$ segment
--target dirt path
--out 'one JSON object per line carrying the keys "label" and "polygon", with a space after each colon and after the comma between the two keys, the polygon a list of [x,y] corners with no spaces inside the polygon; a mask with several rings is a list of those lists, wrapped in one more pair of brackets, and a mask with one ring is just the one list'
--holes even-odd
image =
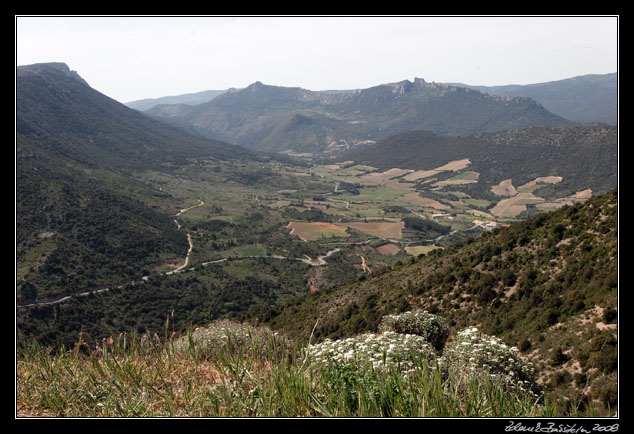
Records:
{"label": "dirt path", "polygon": [[361,267],[362,266],[363,271],[367,273],[367,274],[371,274],[372,273],[371,269],[367,266],[364,256],[359,255],[362,261]]}
{"label": "dirt path", "polygon": [[[174,270],[173,270],[165,274],[170,275],[176,272],[183,270],[189,263],[190,255],[193,248],[193,244],[190,233],[187,233],[187,237],[189,245],[188,251],[185,260],[183,264]],[[177,217],[185,212],[197,207],[203,206],[205,201],[199,200],[199,204],[189,207],[190,208],[181,209],[174,217]],[[174,221],[180,231],[181,227],[176,218],[174,220]]]}

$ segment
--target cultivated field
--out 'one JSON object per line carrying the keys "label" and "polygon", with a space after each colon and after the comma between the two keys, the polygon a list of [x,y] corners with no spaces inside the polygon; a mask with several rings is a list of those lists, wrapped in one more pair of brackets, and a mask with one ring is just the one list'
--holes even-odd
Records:
{"label": "cultivated field", "polygon": [[502,181],[497,185],[491,187],[491,191],[496,195],[501,196],[507,196],[511,197],[516,195],[519,192],[513,187],[511,179],[507,179]]}
{"label": "cultivated field", "polygon": [[326,238],[339,237],[347,237],[350,235],[346,232],[347,228],[346,226],[340,226],[336,224],[321,222],[291,222],[286,226],[291,230],[290,235],[295,235],[304,241],[314,241]]}
{"label": "cultivated field", "polygon": [[402,239],[402,231],[405,225],[403,221],[398,222],[358,222],[338,223],[339,226],[345,228],[351,228],[384,239]]}

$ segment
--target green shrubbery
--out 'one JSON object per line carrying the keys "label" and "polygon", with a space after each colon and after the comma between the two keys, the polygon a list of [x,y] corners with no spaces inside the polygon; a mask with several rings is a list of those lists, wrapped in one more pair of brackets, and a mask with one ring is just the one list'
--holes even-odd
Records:
{"label": "green shrubbery", "polygon": [[397,315],[390,315],[384,316],[379,325],[379,331],[384,332],[389,331],[397,333],[411,334],[423,337],[437,352],[441,352],[449,335],[450,331],[448,326],[445,320],[437,316],[424,311],[412,311]]}
{"label": "green shrubbery", "polygon": [[[292,343],[283,336],[264,327],[256,327],[225,321],[217,321],[174,340],[166,323],[163,340],[157,336],[122,335],[96,342],[94,347],[83,339],[71,350],[52,354],[35,341],[20,338],[17,369],[18,414],[88,417],[98,416],[257,417],[488,417],[513,417],[553,416],[556,408],[548,404],[538,406],[536,396],[533,392],[529,365],[499,341],[468,329],[448,344],[441,359],[427,338],[417,334],[395,332],[391,330],[305,346]],[[430,324],[442,325],[444,320],[420,310],[386,318],[383,327],[407,323],[409,331],[428,330]],[[463,375],[472,371],[469,366],[490,366],[479,378]],[[440,327],[440,333],[422,333],[439,343],[446,338],[445,327]],[[506,363],[498,358],[512,359]]]}

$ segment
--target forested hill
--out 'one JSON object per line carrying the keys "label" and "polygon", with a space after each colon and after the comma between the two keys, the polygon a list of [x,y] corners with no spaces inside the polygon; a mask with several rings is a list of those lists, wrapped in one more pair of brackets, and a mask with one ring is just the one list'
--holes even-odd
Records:
{"label": "forested hill", "polygon": [[442,136],[429,131],[412,131],[390,137],[364,149],[341,156],[338,161],[354,160],[357,164],[365,164],[385,170],[393,168],[428,170],[441,166],[452,160],[470,159],[469,169],[479,173],[479,182],[472,189],[484,189],[479,193],[486,193],[490,187],[506,179],[512,178],[515,185],[520,185],[541,176],[559,176],[564,179],[555,186],[544,187],[539,193],[549,195],[556,189],[559,195],[567,195],[590,188],[597,195],[616,188],[618,177],[618,127],[599,125],[570,125],[554,127],[533,127],[459,137]]}
{"label": "forested hill", "polygon": [[422,308],[450,320],[454,331],[473,324],[486,333],[500,337],[509,345],[517,346],[523,355],[532,360],[543,374],[542,381],[564,396],[583,396],[614,404],[616,399],[618,274],[618,198],[616,190],[583,203],[542,214],[507,228],[497,229],[473,240],[422,256],[403,266],[378,272],[335,289],[312,294],[279,310],[254,313],[273,327],[300,339],[320,341],[326,338],[340,338],[375,330],[383,315]]}

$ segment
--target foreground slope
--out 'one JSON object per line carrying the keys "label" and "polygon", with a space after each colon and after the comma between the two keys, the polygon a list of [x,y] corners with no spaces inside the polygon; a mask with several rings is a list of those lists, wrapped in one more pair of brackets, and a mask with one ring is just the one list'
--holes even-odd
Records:
{"label": "foreground slope", "polygon": [[300,339],[319,341],[325,338],[338,338],[375,330],[383,315],[422,308],[448,319],[454,331],[473,324],[486,333],[503,338],[507,344],[517,346],[543,373],[542,382],[552,390],[565,396],[597,400],[608,406],[615,407],[617,394],[618,216],[618,194],[614,191],[582,203],[539,215],[525,222],[488,233],[474,240],[440,250],[391,270],[378,271],[367,277],[334,289],[310,295],[281,309],[257,314],[270,325]]}
{"label": "foreground slope", "polygon": [[172,202],[170,196],[147,186],[128,175],[139,170],[173,170],[177,164],[191,157],[207,156],[215,159],[237,158],[248,153],[234,146],[190,136],[147,117],[113,100],[93,89],[75,72],[62,63],[21,66],[16,70],[16,250],[18,294],[23,302],[54,295],[72,293],[80,289],[122,282],[167,260],[182,259],[188,248],[186,236],[178,230],[171,217],[179,204]]}

